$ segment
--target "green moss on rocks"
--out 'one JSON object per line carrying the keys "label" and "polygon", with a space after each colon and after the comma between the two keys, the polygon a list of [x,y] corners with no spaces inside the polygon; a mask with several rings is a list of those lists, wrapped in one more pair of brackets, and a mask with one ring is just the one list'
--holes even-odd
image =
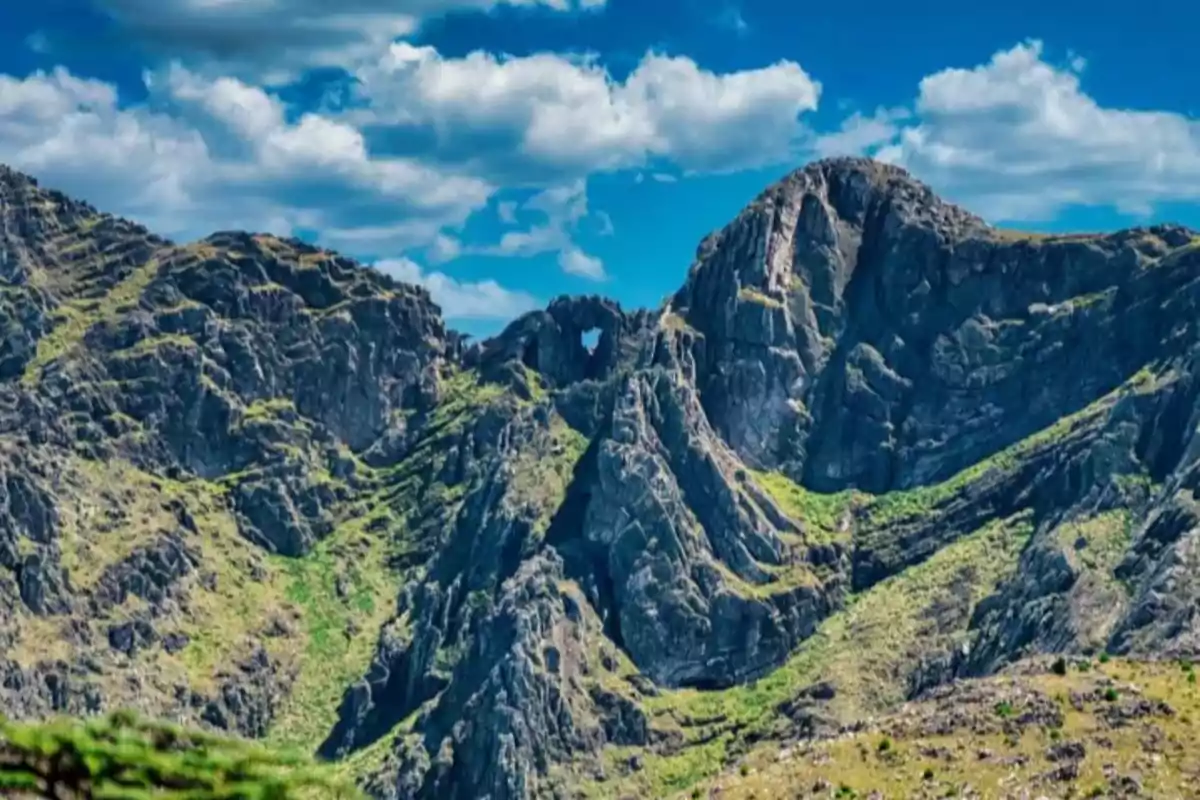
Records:
{"label": "green moss on rocks", "polygon": [[157,259],[152,259],[132,272],[100,299],[69,301],[58,308],[54,316],[55,324],[51,331],[38,341],[36,355],[27,364],[21,381],[28,386],[36,384],[46,366],[66,353],[81,342],[88,330],[100,323],[111,321],[134,305],[158,273],[159,263]]}
{"label": "green moss on rocks", "polygon": [[867,496],[851,489],[834,493],[818,493],[805,488],[778,472],[751,471],[755,481],[765,490],[787,515],[804,524],[806,533],[816,542],[848,539],[853,506]]}
{"label": "green moss on rocks", "polygon": [[753,303],[771,308],[783,308],[783,303],[779,300],[771,297],[767,295],[759,290],[752,287],[741,287],[738,292],[738,298],[743,301]]}

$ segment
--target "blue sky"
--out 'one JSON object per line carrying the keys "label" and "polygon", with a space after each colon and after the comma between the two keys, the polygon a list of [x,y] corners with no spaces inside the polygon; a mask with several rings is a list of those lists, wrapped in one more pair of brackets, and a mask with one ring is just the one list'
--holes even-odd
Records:
{"label": "blue sky", "polygon": [[1077,2],[799,4],[761,0],[338,0],[45,0],[0,4],[0,158],[58,187],[182,241],[232,227],[298,234],[429,287],[455,327],[482,335],[560,293],[605,293],[630,306],[654,305],[681,283],[700,237],[725,223],[762,188],[796,166],[823,155],[865,154],[902,164],[943,194],[997,223],[1042,230],[1104,229],[1171,219],[1200,228],[1200,97],[1190,76],[1200,75],[1194,32],[1200,11]]}

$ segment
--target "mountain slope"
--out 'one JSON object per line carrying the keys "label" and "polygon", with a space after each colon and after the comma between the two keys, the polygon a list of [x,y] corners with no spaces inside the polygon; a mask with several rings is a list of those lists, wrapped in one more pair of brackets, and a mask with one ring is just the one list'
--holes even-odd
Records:
{"label": "mountain slope", "polygon": [[751,751],[791,737],[835,732],[951,680],[985,676],[1034,653],[1119,653],[1135,659],[1191,656],[1199,648],[1194,385],[1200,237],[1167,225],[1106,235],[1045,237],[998,230],[941,200],[901,170],[860,159],[815,162],[768,189],[726,228],[703,241],[685,284],[660,310],[628,312],[601,298],[563,298],[471,348],[445,327],[427,294],[298,241],[228,232],[181,247],[54,193],[11,171],[0,172],[0,568],[0,696],[11,715],[90,714],[121,707],[305,749],[338,761],[377,797],[658,796],[687,789]]}

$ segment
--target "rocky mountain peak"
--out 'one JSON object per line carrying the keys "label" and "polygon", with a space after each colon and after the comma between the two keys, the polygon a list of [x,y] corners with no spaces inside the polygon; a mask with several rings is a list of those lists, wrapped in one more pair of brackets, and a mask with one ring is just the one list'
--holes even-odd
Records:
{"label": "rocky mountain peak", "polygon": [[0,184],[8,187],[26,185],[30,185],[37,186],[37,179],[22,172],[0,161]]}
{"label": "rocky mountain peak", "polygon": [[[1051,235],[1002,230],[943,200],[899,168],[863,159],[832,159],[807,165],[766,190],[725,228],[705,240],[683,288],[671,299],[667,312],[704,341],[697,353],[697,379],[706,407],[726,438],[750,463],[779,468],[805,484],[825,491],[854,486],[877,492],[937,480],[1013,442],[1095,395],[1100,374],[1108,387],[1151,357],[1156,343],[1151,340],[1116,371],[1100,364],[1074,365],[1087,389],[1035,390],[1043,369],[1025,355],[1003,364],[962,361],[980,334],[995,347],[1037,347],[1028,336],[1038,325],[1062,326],[1064,309],[1095,308],[1078,298],[1120,297],[1151,279],[1146,267],[1187,256],[1195,235],[1183,227],[1166,225],[1107,234]],[[947,412],[961,405],[961,428],[947,422]],[[1073,317],[1085,326],[1100,322],[1094,311]],[[1058,335],[1048,335],[1042,346],[1058,349]],[[1045,373],[1052,383],[1073,369]],[[1005,400],[991,392],[1002,388],[1012,394]],[[1011,419],[1012,429],[988,420]]]}

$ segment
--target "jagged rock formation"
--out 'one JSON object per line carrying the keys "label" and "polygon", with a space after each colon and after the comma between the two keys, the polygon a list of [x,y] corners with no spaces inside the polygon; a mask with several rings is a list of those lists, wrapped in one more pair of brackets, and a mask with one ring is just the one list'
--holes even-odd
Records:
{"label": "jagged rock formation", "polygon": [[0,697],[12,715],[91,714],[122,706],[309,749],[349,764],[374,796],[393,798],[501,798],[650,795],[684,789],[760,741],[832,729],[956,678],[989,674],[1031,653],[1114,651],[1136,657],[1190,655],[1200,648],[1195,363],[1200,237],[1172,225],[1093,236],[1040,236],[1001,231],[938,198],[900,169],[857,159],[821,161],[787,176],[701,245],[684,286],[659,310],[628,312],[604,298],[562,298],[470,348],[444,326],[428,294],[301,242],[227,231],[181,247],[45,189],[15,172],[0,172]]}

